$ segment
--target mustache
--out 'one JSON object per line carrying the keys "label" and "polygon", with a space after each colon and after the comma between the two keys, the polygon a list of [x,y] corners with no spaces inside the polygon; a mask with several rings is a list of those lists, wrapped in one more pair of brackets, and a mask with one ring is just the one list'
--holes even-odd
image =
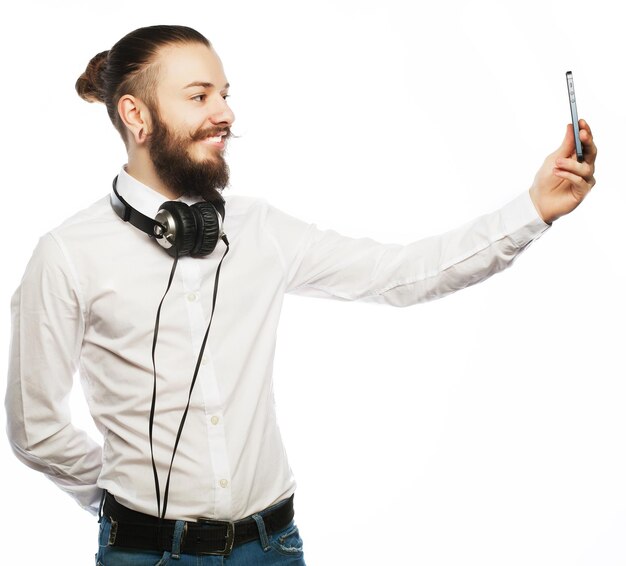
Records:
{"label": "mustache", "polygon": [[220,127],[204,128],[200,129],[190,135],[192,141],[199,141],[208,137],[215,137],[225,131],[223,138],[224,141],[232,137],[232,133],[230,127],[224,126]]}

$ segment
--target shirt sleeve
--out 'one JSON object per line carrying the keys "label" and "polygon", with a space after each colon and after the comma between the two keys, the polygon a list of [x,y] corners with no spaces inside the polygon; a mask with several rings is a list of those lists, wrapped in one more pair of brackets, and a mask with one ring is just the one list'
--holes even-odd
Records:
{"label": "shirt sleeve", "polygon": [[499,210],[480,217],[452,231],[405,245],[385,244],[366,238],[349,238],[330,230],[320,230],[314,225],[306,224],[270,207],[268,214],[269,224],[282,255],[287,273],[287,292],[309,296],[351,300],[371,301],[396,306],[406,306],[442,297],[483,280],[509,266],[522,251],[549,227],[538,215],[529,194],[525,192]]}
{"label": "shirt sleeve", "polygon": [[49,234],[41,239],[28,265],[20,285],[12,299],[12,335],[6,401],[7,431],[12,448],[17,457],[28,466],[43,473],[87,510],[96,514],[101,493],[96,483],[101,467],[101,448],[83,431],[72,425],[69,404],[69,397],[77,367],[84,330],[84,317],[79,294],[68,262],[54,238]]}

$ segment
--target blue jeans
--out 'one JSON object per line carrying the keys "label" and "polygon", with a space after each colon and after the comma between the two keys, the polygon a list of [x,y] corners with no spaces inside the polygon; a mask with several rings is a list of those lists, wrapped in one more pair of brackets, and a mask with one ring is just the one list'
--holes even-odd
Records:
{"label": "blue jeans", "polygon": [[234,547],[229,556],[178,554],[184,525],[184,521],[177,521],[173,543],[172,552],[155,552],[126,549],[108,545],[111,523],[107,517],[101,517],[99,536],[99,548],[96,558],[97,566],[218,566],[226,565],[233,566],[306,566],[303,558],[302,543],[297,527],[293,521],[287,527],[270,535],[266,531],[262,516],[252,515],[259,530],[260,538]]}

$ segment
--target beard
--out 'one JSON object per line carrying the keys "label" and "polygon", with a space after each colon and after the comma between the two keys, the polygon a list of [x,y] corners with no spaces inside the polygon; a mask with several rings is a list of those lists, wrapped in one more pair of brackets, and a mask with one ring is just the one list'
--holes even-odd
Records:
{"label": "beard", "polygon": [[231,138],[230,127],[201,128],[186,136],[171,132],[156,110],[153,114],[154,118],[152,131],[150,135],[148,144],[149,154],[158,175],[165,185],[180,197],[200,198],[206,201],[221,200],[221,191],[228,186],[229,178],[229,168],[222,154],[217,152],[214,156],[201,160],[194,159],[188,150],[197,141],[214,136],[223,131],[227,132],[223,140]]}

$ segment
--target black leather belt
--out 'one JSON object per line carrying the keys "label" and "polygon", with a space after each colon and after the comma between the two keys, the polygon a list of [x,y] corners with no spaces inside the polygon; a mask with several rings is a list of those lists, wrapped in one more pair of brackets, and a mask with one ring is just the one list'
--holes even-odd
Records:
{"label": "black leather belt", "polygon": [[[176,520],[162,519],[138,512],[121,505],[111,494],[106,493],[102,513],[111,520],[111,529],[108,545],[117,547],[151,551],[171,551]],[[234,546],[259,538],[258,526],[252,516],[233,522],[208,519],[201,519],[196,522],[186,521],[184,527],[180,550],[184,554],[202,554],[229,555]],[[269,534],[283,529],[294,519],[293,496],[259,513]]]}

